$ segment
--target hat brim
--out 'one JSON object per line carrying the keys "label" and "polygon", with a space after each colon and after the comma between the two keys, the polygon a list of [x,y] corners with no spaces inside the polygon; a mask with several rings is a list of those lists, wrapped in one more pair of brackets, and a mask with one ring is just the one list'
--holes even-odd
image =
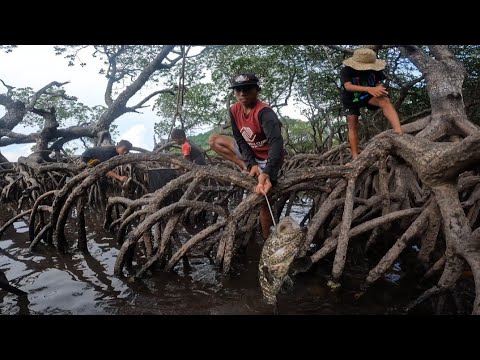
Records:
{"label": "hat brim", "polygon": [[354,58],[350,58],[345,60],[342,62],[345,66],[348,66],[356,70],[370,70],[379,71],[384,70],[386,66],[386,62],[385,61],[380,59],[376,59],[375,63],[361,63],[354,60],[352,59]]}
{"label": "hat brim", "polygon": [[240,84],[230,86],[229,89],[234,89],[240,87],[248,86],[253,85],[259,86],[258,83],[259,82],[249,81],[251,82],[247,82]]}

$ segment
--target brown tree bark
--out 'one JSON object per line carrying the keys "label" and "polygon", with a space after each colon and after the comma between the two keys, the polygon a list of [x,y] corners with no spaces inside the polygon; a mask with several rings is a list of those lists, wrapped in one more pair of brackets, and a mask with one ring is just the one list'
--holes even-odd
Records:
{"label": "brown tree bark", "polygon": [[[427,49],[414,46],[402,46],[401,50],[419,69],[427,82],[431,105],[431,114],[414,122],[401,126],[406,134],[400,135],[387,130],[371,139],[355,161],[350,166],[338,165],[350,156],[345,143],[322,154],[303,154],[286,159],[279,180],[269,195],[272,202],[281,204],[275,208],[277,216],[300,194],[314,199],[308,213],[307,238],[298,254],[307,264],[306,269],[336,249],[332,272],[334,284],[341,284],[348,258],[351,240],[362,234],[371,235],[366,245],[370,249],[379,244],[382,234],[396,224],[398,236],[378,264],[371,269],[365,280],[365,290],[383,276],[414,239],[418,239],[420,261],[425,264],[425,279],[435,272],[442,271],[440,279],[408,307],[454,289],[466,265],[471,268],[474,279],[476,296],[472,313],[480,313],[480,232],[477,219],[480,203],[479,187],[480,130],[467,119],[462,94],[464,68],[445,46],[431,46]],[[53,231],[56,244],[61,251],[66,249],[64,229],[71,210],[85,193],[107,172],[122,164],[159,162],[180,167],[182,174],[159,190],[138,199],[112,198],[107,207],[105,225],[117,232],[117,237],[122,243],[115,266],[115,274],[121,274],[126,263],[130,260],[137,242],[154,232],[157,246],[156,252],[139,266],[137,276],[142,275],[155,261],[163,261],[169,271],[196,246],[209,241],[220,269],[226,274],[230,271],[235,252],[249,242],[241,237],[250,232],[264,197],[252,193],[256,181],[221,163],[215,166],[197,166],[177,157],[160,153],[142,153],[114,158],[94,168],[75,175],[55,194],[51,209],[39,201],[30,218],[43,206],[42,211],[51,211],[50,221],[37,231],[34,226],[32,235],[36,240],[47,225]],[[196,210],[208,213],[207,221],[200,231],[180,244],[172,240],[178,228]],[[21,165],[39,174],[62,170],[76,171],[73,167],[63,168],[22,159]],[[181,191],[181,200],[173,203],[165,201],[175,191]],[[114,207],[121,204],[125,210],[114,220],[112,214]],[[116,111],[126,110],[122,98],[115,104]],[[112,117],[104,115],[102,122],[105,126]],[[311,252],[312,243],[319,247]]]}

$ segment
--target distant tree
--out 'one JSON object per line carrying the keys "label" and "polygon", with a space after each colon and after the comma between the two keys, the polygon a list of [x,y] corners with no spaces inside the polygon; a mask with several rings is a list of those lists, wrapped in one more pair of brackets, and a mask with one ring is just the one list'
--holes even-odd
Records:
{"label": "distant tree", "polygon": [[[36,143],[35,150],[58,150],[66,143],[75,139],[92,139],[94,144],[112,144],[112,132],[117,127],[113,123],[118,117],[130,112],[136,112],[145,106],[149,100],[160,94],[173,92],[169,87],[156,90],[135,104],[129,104],[130,99],[149,82],[155,84],[165,78],[182,57],[179,51],[180,48],[173,45],[159,46],[97,45],[93,46],[56,46],[56,55],[62,55],[67,58],[69,66],[79,65],[86,66],[91,56],[102,59],[104,66],[100,71],[107,79],[105,94],[105,105],[90,107],[77,101],[76,97],[67,95],[63,87],[67,82],[53,81],[37,91],[27,88],[17,89],[13,86],[2,81],[4,92],[0,94],[0,103],[5,109],[5,114],[0,120],[0,147],[12,144]],[[39,129],[29,134],[24,134],[12,131],[18,125],[28,125]],[[10,51],[15,47],[3,46],[1,50]]]}

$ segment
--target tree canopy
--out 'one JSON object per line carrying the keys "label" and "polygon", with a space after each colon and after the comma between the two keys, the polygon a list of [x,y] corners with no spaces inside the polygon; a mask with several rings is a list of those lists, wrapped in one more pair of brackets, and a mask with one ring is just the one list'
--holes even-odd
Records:
{"label": "tree canopy", "polygon": [[[341,114],[339,72],[342,67],[342,60],[351,55],[356,46],[316,45],[239,45],[206,47],[146,45],[55,46],[56,55],[65,57],[69,66],[88,66],[90,58],[100,58],[103,63],[100,73],[106,77],[104,103],[89,108],[72,94],[66,94],[62,83],[53,82],[42,89],[15,88],[15,84],[3,84],[4,92],[0,94],[0,103],[7,113],[0,119],[0,147],[17,143],[36,143],[40,148],[59,140],[66,142],[76,138],[90,138],[94,142],[108,141],[112,125],[120,115],[130,112],[135,112],[152,103],[158,116],[154,131],[158,138],[167,138],[172,126],[181,126],[190,134],[205,132],[228,121],[228,108],[234,101],[232,91],[228,89],[230,76],[243,71],[255,72],[261,81],[261,98],[275,110],[284,124],[284,136],[289,139],[292,151],[320,152],[346,139],[345,119]],[[371,46],[386,63],[387,87],[403,124],[429,113],[430,106],[425,79],[408,57],[396,46]],[[467,114],[473,123],[480,124],[479,82],[480,50],[479,45],[456,45],[448,47],[465,66],[464,98]],[[364,141],[389,127],[381,112],[363,114],[366,126],[361,127],[361,135]],[[310,144],[298,146],[297,137],[286,132],[296,129],[289,125],[284,110],[287,105],[295,107],[306,120],[305,133],[299,140]],[[155,89],[135,105],[129,100],[144,86]],[[35,133],[19,134],[12,131],[17,124],[39,128]],[[49,131],[49,138],[40,141],[42,129],[48,126],[56,131]],[[15,51],[15,46],[2,46],[1,50],[8,52]],[[45,119],[49,116],[56,121],[46,124]],[[430,51],[428,47],[421,47],[427,55]],[[181,73],[184,81],[178,83]]]}

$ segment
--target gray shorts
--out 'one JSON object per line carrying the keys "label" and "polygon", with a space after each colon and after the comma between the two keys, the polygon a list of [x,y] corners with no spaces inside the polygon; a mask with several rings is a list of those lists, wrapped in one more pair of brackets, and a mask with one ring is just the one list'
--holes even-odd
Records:
{"label": "gray shorts", "polygon": [[[245,161],[245,159],[242,155],[240,151],[239,147],[235,139],[233,139],[234,145],[234,149],[236,156],[242,160],[243,161]],[[266,166],[267,164],[267,160],[263,160],[256,158],[255,160],[260,168],[263,170]]]}
{"label": "gray shorts", "polygon": [[245,161],[245,160],[241,153],[237,142],[236,142],[234,138],[233,137],[234,149],[235,155],[242,160]]}

